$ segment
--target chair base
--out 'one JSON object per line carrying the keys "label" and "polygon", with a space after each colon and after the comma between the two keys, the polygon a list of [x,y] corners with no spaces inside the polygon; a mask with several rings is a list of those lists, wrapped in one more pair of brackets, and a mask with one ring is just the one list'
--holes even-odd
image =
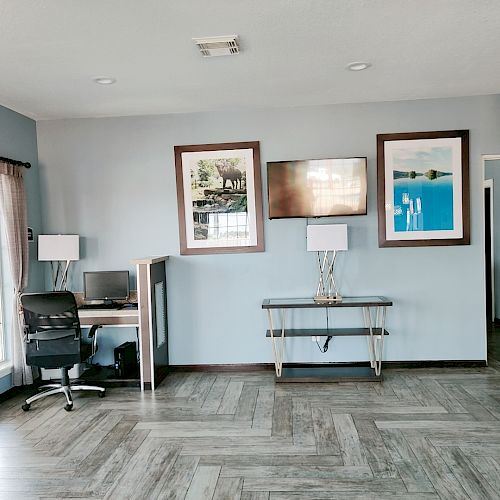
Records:
{"label": "chair base", "polygon": [[26,399],[24,405],[23,403],[22,408],[25,412],[29,410],[33,402],[52,395],[62,393],[65,395],[67,403],[64,407],[66,411],[71,411],[73,407],[72,391],[93,391],[98,392],[98,396],[102,398],[105,396],[105,388],[97,386],[86,385],[77,383],[73,384],[70,384],[68,374],[69,368],[61,368],[62,375],[61,379],[61,383],[47,384],[40,387],[40,389],[47,389]]}

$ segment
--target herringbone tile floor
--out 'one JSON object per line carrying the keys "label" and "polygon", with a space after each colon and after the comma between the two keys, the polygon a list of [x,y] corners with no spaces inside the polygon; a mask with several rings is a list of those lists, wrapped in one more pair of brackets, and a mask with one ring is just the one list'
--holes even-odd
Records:
{"label": "herringbone tile floor", "polygon": [[500,499],[500,364],[494,361],[489,368],[386,370],[384,383],[302,384],[275,384],[272,372],[230,373],[172,373],[155,394],[142,394],[134,389],[110,389],[103,401],[92,395],[76,395],[74,412],[63,411],[63,398],[53,397],[34,404],[30,413],[20,411],[20,396],[0,404],[0,498],[136,498],[276,500],[295,499]]}

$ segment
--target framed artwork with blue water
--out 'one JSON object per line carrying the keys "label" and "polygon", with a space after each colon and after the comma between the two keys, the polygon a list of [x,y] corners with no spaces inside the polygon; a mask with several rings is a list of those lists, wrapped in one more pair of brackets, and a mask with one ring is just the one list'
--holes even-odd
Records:
{"label": "framed artwork with blue water", "polygon": [[378,207],[379,229],[379,247],[462,245],[470,244],[469,185],[469,130],[450,131],[377,134]]}

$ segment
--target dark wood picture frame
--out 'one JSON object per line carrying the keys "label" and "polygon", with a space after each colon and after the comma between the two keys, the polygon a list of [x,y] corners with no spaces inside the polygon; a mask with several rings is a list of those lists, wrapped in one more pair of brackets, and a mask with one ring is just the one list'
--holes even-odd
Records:
{"label": "dark wood picture frame", "polygon": [[[378,203],[378,225],[379,247],[404,247],[429,246],[470,245],[470,220],[469,165],[469,130],[453,130],[451,131],[415,132],[407,133],[377,134],[377,151]],[[387,238],[386,215],[387,206],[386,195],[386,169],[385,146],[388,141],[396,141],[446,139],[461,138],[461,149],[460,153],[461,163],[461,205],[462,237],[453,238],[409,239],[400,240]]]}
{"label": "dark wood picture frame", "polygon": [[[263,218],[260,149],[259,140],[249,142],[243,142],[208,144],[174,146],[175,160],[177,194],[179,225],[180,251],[181,255],[191,255],[258,252],[264,251],[264,237]],[[256,244],[245,246],[241,245],[229,246],[208,246],[201,248],[189,246],[186,223],[186,192],[192,188],[184,185],[183,166],[182,153],[208,153],[212,151],[230,151],[232,150],[252,150],[253,193],[247,192],[247,198],[253,195],[254,199],[253,205],[255,209],[255,230]],[[223,188],[227,184],[223,177]],[[244,187],[248,189],[248,184]]]}

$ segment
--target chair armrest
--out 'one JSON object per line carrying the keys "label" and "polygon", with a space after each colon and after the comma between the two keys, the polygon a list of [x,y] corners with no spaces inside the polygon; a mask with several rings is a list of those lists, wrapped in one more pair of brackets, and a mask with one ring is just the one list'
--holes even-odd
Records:
{"label": "chair armrest", "polygon": [[98,349],[97,342],[97,330],[102,327],[100,326],[102,325],[93,325],[90,329],[87,337],[92,339],[92,355],[93,357],[96,353]]}
{"label": "chair armrest", "polygon": [[95,335],[96,337],[97,329],[101,327],[101,325],[93,325],[90,329],[88,334],[88,338],[93,338]]}

